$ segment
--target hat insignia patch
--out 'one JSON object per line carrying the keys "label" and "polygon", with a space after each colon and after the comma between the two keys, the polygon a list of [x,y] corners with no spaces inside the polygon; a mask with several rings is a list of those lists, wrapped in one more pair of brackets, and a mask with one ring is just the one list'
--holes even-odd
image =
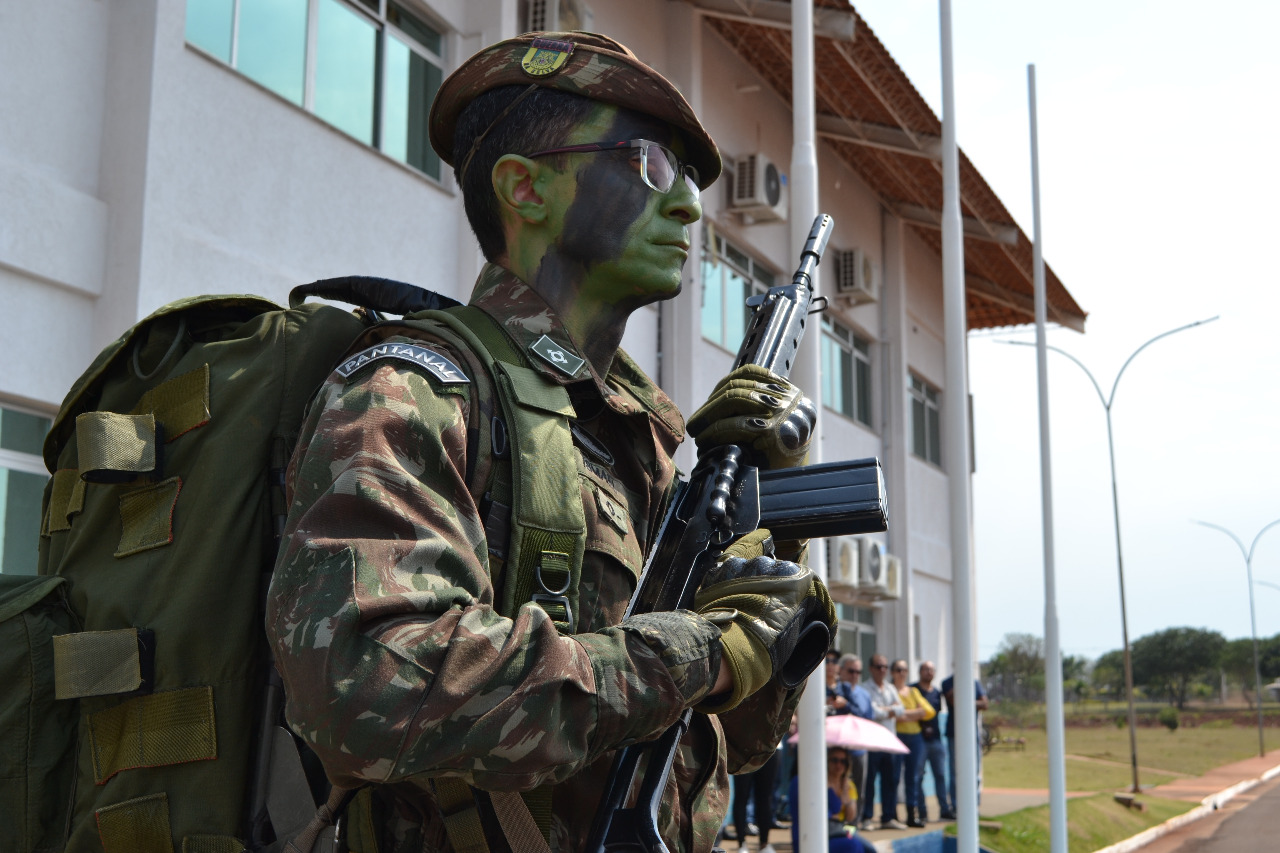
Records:
{"label": "hat insignia patch", "polygon": [[529,75],[535,77],[543,77],[553,74],[563,66],[573,52],[574,44],[570,42],[547,39],[535,38],[521,62],[522,69]]}

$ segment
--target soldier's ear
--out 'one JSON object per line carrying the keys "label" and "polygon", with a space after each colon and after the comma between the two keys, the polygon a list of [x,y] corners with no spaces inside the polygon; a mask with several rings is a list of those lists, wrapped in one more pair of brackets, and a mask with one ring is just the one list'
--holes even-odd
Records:
{"label": "soldier's ear", "polygon": [[540,190],[541,167],[539,163],[523,156],[512,154],[503,155],[495,164],[491,174],[492,185],[501,210],[528,223],[543,223],[547,216],[546,202]]}

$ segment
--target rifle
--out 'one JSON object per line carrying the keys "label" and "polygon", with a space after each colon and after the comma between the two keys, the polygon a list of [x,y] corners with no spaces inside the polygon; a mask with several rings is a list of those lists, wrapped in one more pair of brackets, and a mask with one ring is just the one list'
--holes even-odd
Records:
{"label": "rifle", "polygon": [[[658,532],[625,616],[690,607],[702,580],[732,540],[763,526],[780,539],[821,537],[883,531],[887,527],[883,478],[876,458],[762,472],[747,463],[742,448],[728,444],[700,456],[687,482],[680,483]],[[674,725],[652,742],[624,747],[616,754],[586,849],[592,853],[669,853],[656,824],[660,802],[679,743],[692,721],[692,709],[686,709]],[[833,218],[822,213],[814,221],[792,281],[747,300],[755,311],[734,365],[758,364],[783,377],[789,376],[811,310],[813,272],[820,261],[833,226]],[[824,624],[816,622],[803,628],[797,646],[818,642],[829,648],[832,637]],[[643,753],[650,753],[634,806],[625,807]],[[810,672],[783,672],[776,676],[783,687],[791,690],[803,682]]]}

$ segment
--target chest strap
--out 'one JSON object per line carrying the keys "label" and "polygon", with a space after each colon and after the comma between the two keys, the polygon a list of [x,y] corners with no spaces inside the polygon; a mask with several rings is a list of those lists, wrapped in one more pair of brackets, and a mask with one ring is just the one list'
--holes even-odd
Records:
{"label": "chest strap", "polygon": [[491,482],[491,517],[509,516],[509,538],[492,555],[503,562],[499,612],[513,618],[523,604],[532,601],[546,612],[561,633],[573,633],[578,616],[578,594],[586,537],[586,525],[570,423],[576,414],[566,389],[534,369],[493,319],[476,307],[466,306],[445,311],[420,312],[406,319],[407,325],[455,339],[482,360],[494,386],[505,427],[507,452],[495,457]]}

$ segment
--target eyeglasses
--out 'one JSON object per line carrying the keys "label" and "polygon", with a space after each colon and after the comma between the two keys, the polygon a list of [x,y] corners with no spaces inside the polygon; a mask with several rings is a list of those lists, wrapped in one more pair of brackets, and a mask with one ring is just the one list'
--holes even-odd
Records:
{"label": "eyeglasses", "polygon": [[894,673],[906,673],[908,670],[905,668],[893,668],[892,671]]}
{"label": "eyeglasses", "polygon": [[872,669],[883,670],[889,668],[887,664],[872,664],[871,667]]}
{"label": "eyeglasses", "polygon": [[834,756],[828,756],[828,763],[837,763],[847,765],[848,761],[846,757],[833,755]]}
{"label": "eyeglasses", "polygon": [[677,177],[682,175],[696,198],[699,193],[699,174],[694,166],[680,161],[672,151],[658,143],[644,139],[633,139],[620,141],[582,144],[543,150],[527,155],[531,158],[555,154],[584,153],[638,149],[640,161],[640,175],[645,184],[657,192],[665,194],[672,188]]}

